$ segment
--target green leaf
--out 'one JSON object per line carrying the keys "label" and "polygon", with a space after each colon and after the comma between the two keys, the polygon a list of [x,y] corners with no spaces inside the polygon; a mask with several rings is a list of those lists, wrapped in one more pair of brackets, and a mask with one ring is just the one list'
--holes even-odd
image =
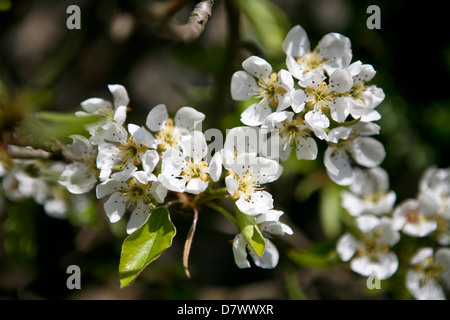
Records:
{"label": "green leaf", "polygon": [[282,56],[282,44],[288,31],[288,19],[285,13],[277,6],[273,3],[267,0],[235,0],[236,3],[245,15],[254,29],[256,35],[263,46],[263,49],[272,56]]}
{"label": "green leaf", "polygon": [[158,258],[172,244],[172,240],[176,232],[175,227],[171,221],[168,210],[164,208],[160,207],[153,210],[145,224],[127,237],[123,242],[119,269],[119,273],[121,288],[125,287],[131,284],[142,271],[152,262]]}
{"label": "green leaf", "polygon": [[37,204],[31,200],[7,203],[6,214],[3,222],[2,229],[4,237],[3,244],[5,252],[16,262],[22,265],[28,265],[34,262],[38,252],[38,248],[36,222],[37,211],[38,209]]}
{"label": "green leaf", "polygon": [[0,11],[8,11],[11,7],[11,1],[9,0],[0,0]]}
{"label": "green leaf", "polygon": [[265,240],[258,226],[255,221],[255,217],[242,213],[235,204],[235,212],[239,227],[249,247],[258,257],[262,257],[265,249]]}
{"label": "green leaf", "polygon": [[330,183],[321,190],[320,197],[320,202],[319,209],[321,220],[322,228],[326,236],[330,239],[334,239],[338,237],[342,232],[341,218],[343,210],[341,204],[340,192],[341,188],[334,183]]}
{"label": "green leaf", "polygon": [[317,269],[326,269],[340,262],[335,249],[335,243],[327,244],[320,243],[313,246],[307,250],[291,250],[286,253],[289,259],[298,265],[304,267],[312,268]]}

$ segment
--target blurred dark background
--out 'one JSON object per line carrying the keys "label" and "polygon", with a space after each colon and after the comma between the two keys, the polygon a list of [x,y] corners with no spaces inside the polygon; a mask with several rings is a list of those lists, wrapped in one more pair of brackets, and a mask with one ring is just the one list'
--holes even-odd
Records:
{"label": "blurred dark background", "polygon": [[[217,0],[204,33],[193,43],[181,43],[164,35],[143,8],[160,1],[43,1],[3,1],[0,16],[0,76],[4,100],[17,106],[16,124],[20,124],[20,110],[46,110],[68,112],[79,110],[79,103],[90,97],[111,98],[107,84],[120,83],[127,88],[131,101],[127,121],[141,125],[151,107],[164,102],[172,113],[185,104],[206,113],[204,128],[219,128],[223,130],[240,125],[239,115],[244,106],[231,100],[229,86],[231,74],[240,69],[243,60],[254,53],[285,69],[281,43],[288,30],[296,24],[304,26],[313,47],[327,32],[340,32],[351,39],[354,60],[373,65],[378,74],[372,81],[384,90],[387,99],[377,108],[382,115],[380,140],[386,147],[387,155],[382,167],[389,172],[392,189],[396,191],[398,201],[415,196],[420,176],[428,166],[449,167],[450,117],[450,48],[446,12],[443,1],[430,1],[425,5],[409,1],[304,0],[242,1]],[[232,226],[215,212],[201,211],[190,257],[191,278],[187,280],[182,267],[183,244],[192,220],[192,213],[175,213],[171,216],[178,230],[173,246],[141,274],[133,286],[119,290],[118,267],[123,232],[106,221],[100,205],[95,223],[90,225],[74,224],[48,217],[41,207],[29,201],[20,204],[20,210],[28,221],[23,234],[0,231],[2,241],[11,241],[11,233],[28,244],[29,250],[13,256],[0,247],[0,299],[283,299],[296,298],[323,299],[383,299],[408,297],[400,289],[396,296],[387,291],[367,292],[364,279],[350,271],[346,265],[338,264],[325,268],[310,268],[296,264],[285,253],[291,248],[307,249],[318,243],[329,249],[342,231],[342,212],[336,208],[335,217],[320,209],[329,194],[335,192],[322,168],[323,147],[316,162],[304,162],[291,159],[285,165],[285,175],[269,187],[278,209],[286,211],[283,219],[295,230],[295,235],[275,240],[281,254],[279,266],[273,270],[252,269],[240,270],[235,266],[230,243],[236,233]],[[73,263],[81,267],[83,289],[70,291],[66,286],[66,268]],[[66,7],[76,3],[81,9],[81,30],[68,30]],[[369,30],[366,25],[368,5],[378,5],[381,10],[381,29]],[[174,18],[184,22],[197,1],[187,1]],[[5,207],[14,205],[4,198],[1,225],[12,225]]]}

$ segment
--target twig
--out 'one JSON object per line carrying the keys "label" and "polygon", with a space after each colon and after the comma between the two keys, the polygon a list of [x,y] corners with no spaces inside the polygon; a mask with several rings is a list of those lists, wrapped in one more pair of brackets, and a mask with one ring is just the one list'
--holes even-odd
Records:
{"label": "twig", "polygon": [[194,209],[194,216],[192,225],[190,229],[185,243],[183,255],[183,264],[185,271],[186,276],[190,279],[190,274],[188,266],[188,263],[190,251],[192,244],[197,222],[198,220],[198,210],[195,206]]}
{"label": "twig", "polygon": [[181,0],[177,1],[171,1],[162,7],[151,6],[146,8],[147,13],[160,32],[164,33],[172,39],[178,41],[185,43],[193,42],[200,37],[204,30],[206,25],[210,18],[212,13],[212,9],[214,5],[214,0],[202,0],[193,9],[188,18],[186,23],[182,24],[171,18],[187,1]]}
{"label": "twig", "polygon": [[235,71],[235,62],[240,44],[240,22],[239,11],[236,6],[232,1],[225,1],[225,6],[227,14],[228,32],[229,32],[228,37],[227,51],[222,66],[222,68],[216,76],[217,81],[216,88],[213,99],[214,116],[211,121],[212,121],[211,125],[215,128],[220,128],[220,120],[226,108],[227,102],[229,99],[229,86],[233,72]]}

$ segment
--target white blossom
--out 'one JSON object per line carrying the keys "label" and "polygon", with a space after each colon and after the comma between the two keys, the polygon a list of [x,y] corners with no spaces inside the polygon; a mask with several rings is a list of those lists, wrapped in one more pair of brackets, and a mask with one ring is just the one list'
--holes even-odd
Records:
{"label": "white blossom", "polygon": [[406,234],[410,236],[417,237],[424,237],[428,235],[432,232],[436,230],[437,226],[437,222],[433,218],[429,210],[423,209],[425,208],[419,200],[413,199],[408,199],[398,205],[395,209],[393,215],[394,225],[397,230],[401,230]]}
{"label": "white blossom", "polygon": [[116,123],[120,125],[123,125],[126,119],[127,107],[129,103],[129,99],[128,94],[124,86],[117,84],[107,86],[113,96],[113,103],[107,100],[100,98],[91,98],[84,101],[81,104],[83,111],[79,111],[74,114],[81,117],[86,116],[95,115],[101,118],[96,122],[87,126],[87,130],[91,134],[93,143],[98,144],[103,143],[103,132],[108,129],[109,125],[112,123]]}
{"label": "white blossom", "polygon": [[396,200],[396,195],[394,191],[389,190],[389,180],[387,172],[383,169],[379,167],[364,169],[354,168],[354,179],[350,186],[350,191],[345,190],[341,192],[342,202],[342,206],[353,216],[358,216],[362,214],[369,213],[377,215],[387,214],[392,210]]}
{"label": "white blossom", "polygon": [[354,178],[352,165],[353,161],[357,164],[369,168],[377,167],[384,159],[386,154],[383,144],[369,135],[378,134],[380,127],[374,123],[368,122],[359,122],[349,127],[339,127],[332,129],[328,135],[328,146],[325,152],[324,160],[324,164],[327,170],[328,176],[336,183],[340,185],[350,185]]}
{"label": "white blossom", "polygon": [[[236,265],[240,268],[249,268],[250,264],[247,258],[249,253],[256,266],[267,269],[271,269],[277,266],[279,259],[279,252],[275,245],[266,237],[264,237],[265,243],[264,253],[263,253],[262,257],[258,257],[254,252],[248,249],[248,245],[241,232],[233,239],[233,254]],[[281,236],[286,234],[291,235],[293,234],[292,229],[287,225],[278,221],[283,212],[278,210],[270,210],[263,214],[257,215],[255,221],[259,226],[261,231],[268,234]]]}
{"label": "white blossom", "polygon": [[371,276],[375,270],[377,272],[376,276],[380,281],[389,278],[397,271],[398,265],[398,258],[394,252],[389,249],[400,240],[400,234],[393,227],[391,219],[385,216],[380,218],[373,215],[361,215],[356,220],[357,226],[360,231],[359,235],[356,237],[350,233],[346,233],[340,237],[337,243],[337,252],[341,260],[346,261],[351,260],[350,266],[353,271],[364,276]]}
{"label": "white blossom", "polygon": [[277,154],[283,162],[288,159],[294,147],[298,161],[301,159],[312,160],[316,159],[318,151],[317,144],[312,136],[312,129],[310,125],[304,121],[302,117],[295,115],[293,112],[286,111],[276,112],[267,117],[262,127],[267,128],[270,132],[270,136],[267,142],[267,144],[278,146],[279,151]]}
{"label": "white blossom", "polygon": [[426,247],[417,251],[411,260],[411,267],[408,271],[406,277],[406,285],[409,291],[415,299],[422,300],[445,300],[445,296],[444,289],[450,289],[450,248],[438,248],[434,254],[434,248]]}
{"label": "white blossom", "polygon": [[256,56],[251,56],[245,60],[242,64],[244,71],[238,71],[233,74],[231,82],[231,95],[234,100],[243,101],[247,100],[253,97],[260,99],[258,103],[253,104],[244,111],[241,115],[241,121],[245,124],[251,126],[257,126],[261,125],[266,117],[271,114],[273,110],[280,111],[289,107],[294,86],[293,78],[289,72],[283,69],[276,73],[273,72],[272,67],[266,60]]}
{"label": "white blossom", "polygon": [[173,148],[169,149],[162,154],[162,159],[161,172],[157,179],[168,189],[177,192],[185,192],[194,194],[198,194],[206,190],[210,181],[218,181],[222,172],[222,158],[220,153],[216,153],[212,158],[209,164],[206,160],[207,152],[207,147],[204,135],[199,131],[194,131],[189,135],[183,136],[181,142],[182,146],[181,150]]}
{"label": "white blossom", "polygon": [[104,205],[104,210],[111,223],[115,223],[122,219],[126,211],[131,211],[126,229],[127,233],[130,234],[141,226],[148,218],[155,204],[164,202],[168,190],[158,182],[156,176],[143,171],[137,171],[132,174],[130,178],[126,180],[109,179],[97,185],[96,192],[98,200],[109,196]]}
{"label": "white blossom", "polygon": [[73,140],[72,144],[65,147],[65,152],[70,152],[72,156],[76,157],[76,160],[70,163],[66,164],[62,173],[58,180],[60,184],[66,187],[68,191],[74,194],[83,194],[93,189],[98,181],[99,170],[96,165],[96,160],[98,151],[97,146],[92,143],[86,138],[80,135],[72,135],[69,137]]}
{"label": "white blossom", "polygon": [[[134,171],[138,170],[138,165],[142,165],[145,171],[148,171],[147,167],[154,167],[159,160],[159,156],[156,150],[151,150],[154,145],[154,138],[145,128],[132,124],[128,124],[128,130],[117,124],[112,124],[105,136],[106,141],[98,146],[97,166],[100,170],[100,180],[108,179],[110,176],[118,180],[125,180],[131,176]],[[112,173],[116,166],[120,171]]]}
{"label": "white blossom", "polygon": [[373,79],[376,73],[372,65],[368,64],[364,64],[360,61],[356,61],[345,69],[351,74],[353,81],[351,89],[342,95],[342,99],[348,104],[348,113],[355,119],[359,119],[364,122],[375,121],[380,119],[381,117],[380,113],[374,109],[384,100],[385,95],[382,89],[374,85],[369,85],[366,83]]}
{"label": "white blossom", "polygon": [[169,118],[167,107],[163,104],[159,104],[152,109],[147,116],[146,121],[146,125],[150,131],[154,133],[155,139],[154,143],[154,148],[161,151],[165,151],[171,148],[181,149],[181,137],[195,130],[201,130],[201,124],[205,117],[205,115],[191,107],[185,106],[179,109],[175,114],[174,119]]}
{"label": "white blossom", "polygon": [[352,58],[351,45],[350,40],[346,37],[337,33],[329,33],[322,37],[315,49],[311,51],[310,41],[305,31],[300,25],[295,25],[288,33],[283,43],[283,49],[286,54],[286,64],[293,77],[302,80],[307,76],[310,71],[318,69],[324,70],[330,75],[337,69],[342,69],[346,67],[350,64]]}
{"label": "white blossom", "polygon": [[238,155],[234,160],[223,161],[229,165],[229,173],[225,178],[226,187],[232,199],[236,200],[236,205],[240,211],[246,214],[253,215],[264,213],[273,208],[273,200],[271,194],[263,189],[263,184],[269,183],[275,181],[280,176],[282,168],[277,161],[256,156],[253,154],[247,154],[243,153]]}

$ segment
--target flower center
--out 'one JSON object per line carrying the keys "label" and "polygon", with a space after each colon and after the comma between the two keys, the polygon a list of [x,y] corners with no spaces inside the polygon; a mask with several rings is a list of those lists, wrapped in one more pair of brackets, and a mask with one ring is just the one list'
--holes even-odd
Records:
{"label": "flower center", "polygon": [[130,178],[127,183],[125,187],[121,189],[121,193],[129,198],[130,203],[135,204],[137,204],[139,200],[141,200],[146,203],[150,202],[154,199],[149,190],[151,186],[152,182],[150,181],[149,183],[145,184],[140,183],[134,178]]}
{"label": "flower center", "polygon": [[148,150],[148,148],[147,147],[137,143],[136,142],[133,138],[134,137],[130,137],[127,141],[119,146],[119,160],[121,160],[123,164],[132,163],[135,165],[140,165],[142,162],[140,158],[140,157],[144,152]]}
{"label": "flower center", "polygon": [[191,159],[190,161],[184,169],[181,175],[189,180],[195,179],[197,178],[204,182],[210,181],[211,179],[209,175],[206,171],[207,171],[208,166],[207,162],[203,161],[196,163]]}
{"label": "flower center", "polygon": [[253,175],[250,173],[245,172],[240,176],[237,179],[237,188],[235,192],[232,196],[233,199],[243,198],[248,201],[251,197],[251,196],[255,191],[261,189],[260,185],[253,181]]}
{"label": "flower center", "polygon": [[318,111],[320,110],[324,113],[328,113],[329,109],[329,104],[334,100],[336,96],[334,92],[329,88],[325,82],[321,82],[320,84],[314,86],[306,87],[305,92],[307,95],[307,100],[306,105],[309,109],[313,109]]}
{"label": "flower center", "polygon": [[381,235],[381,230],[377,228],[373,233],[366,236],[361,240],[362,245],[360,247],[357,252],[357,256],[368,256],[371,261],[376,262],[378,261],[378,253],[384,253],[388,251],[388,246],[380,244],[379,242]]}
{"label": "flower center", "polygon": [[349,92],[350,96],[355,100],[359,100],[362,103],[367,96],[365,92],[366,90],[366,88],[363,82],[355,80],[353,85]]}
{"label": "flower center", "polygon": [[265,79],[260,79],[258,82],[258,86],[262,89],[259,93],[259,97],[267,99],[269,104],[272,108],[276,109],[278,105],[278,95],[282,95],[288,91],[277,83],[277,73],[272,73],[269,77]]}
{"label": "flower center", "polygon": [[430,256],[424,261],[419,265],[414,266],[414,269],[421,274],[420,283],[421,287],[425,286],[428,282],[434,280],[438,282],[442,281],[442,274],[447,268],[445,265],[436,263],[434,258]]}
{"label": "flower center", "polygon": [[299,57],[295,58],[297,63],[300,64],[303,70],[303,74],[305,74],[315,69],[324,67],[323,66],[323,65],[327,60],[319,54],[318,49],[318,47],[311,52],[306,54],[301,57]]}
{"label": "flower center", "polygon": [[181,138],[180,132],[179,134],[175,129],[175,127],[172,119],[168,119],[166,125],[162,130],[158,131],[155,135],[158,140],[159,140],[158,149],[163,152],[171,148],[177,148]]}
{"label": "flower center", "polygon": [[409,224],[419,224],[425,221],[426,220],[423,215],[422,215],[418,209],[410,211],[406,214],[406,218]]}
{"label": "flower center", "polygon": [[296,117],[296,118],[292,120],[292,121],[288,119],[284,120],[279,128],[279,133],[282,138],[284,142],[291,144],[295,143],[297,137],[303,137],[309,135],[309,130],[304,128],[304,122],[302,118],[300,117]]}

